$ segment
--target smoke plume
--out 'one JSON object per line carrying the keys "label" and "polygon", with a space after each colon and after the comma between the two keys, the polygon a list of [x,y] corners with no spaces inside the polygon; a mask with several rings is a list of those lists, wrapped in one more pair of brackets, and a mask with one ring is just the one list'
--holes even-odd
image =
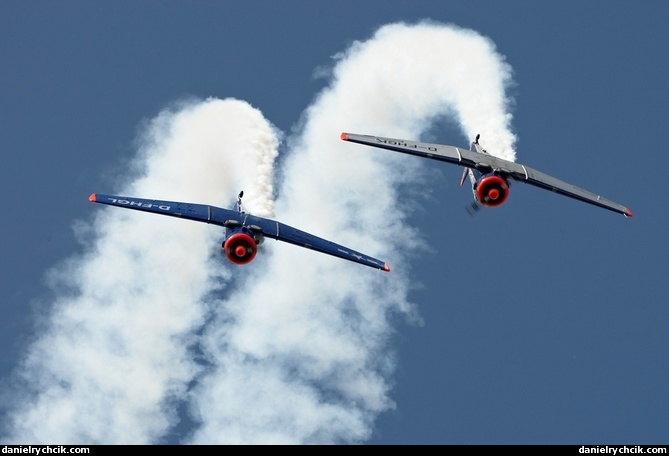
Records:
{"label": "smoke plume", "polygon": [[87,253],[53,269],[51,276],[59,286],[50,312],[15,377],[26,386],[10,410],[7,441],[39,443],[164,443],[185,412],[191,425],[182,443],[359,443],[371,438],[377,416],[392,407],[393,374],[398,363],[392,345],[397,317],[419,323],[418,311],[408,298],[412,279],[411,262],[424,248],[420,233],[408,223],[413,203],[403,189],[428,187],[424,161],[339,140],[341,131],[419,140],[436,119],[452,118],[468,139],[481,132],[488,149],[509,160],[515,157],[505,88],[511,82],[510,69],[491,41],[472,31],[436,23],[398,24],[382,26],[369,40],[357,42],[335,57],[329,84],[305,111],[298,128],[283,144],[280,170],[274,165],[281,136],[257,110],[238,100],[208,100],[170,109],[153,120],[146,130],[134,168],[136,176],[118,191],[132,196],[230,206],[239,189],[245,190],[245,208],[389,262],[390,274],[273,240],[266,240],[254,262],[246,266],[231,266],[216,251],[223,232],[207,225],[112,208],[99,209],[87,237]]}

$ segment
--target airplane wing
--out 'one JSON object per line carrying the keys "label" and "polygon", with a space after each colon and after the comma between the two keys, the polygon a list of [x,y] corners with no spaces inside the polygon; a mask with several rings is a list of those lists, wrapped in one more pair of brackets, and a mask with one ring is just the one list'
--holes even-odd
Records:
{"label": "airplane wing", "polygon": [[303,247],[385,271],[390,271],[389,266],[384,262],[346,247],[275,221],[241,212],[202,204],[145,199],[121,196],[98,194],[90,194],[89,201],[104,204],[175,217],[212,224],[231,229],[244,226],[249,228],[252,232],[261,233],[266,237]]}
{"label": "airplane wing", "polygon": [[632,217],[631,209],[593,193],[545,174],[521,164],[502,159],[494,156],[452,146],[413,141],[347,133],[341,133],[341,139],[347,141],[433,159],[471,168],[475,168],[484,173],[494,171],[507,178],[522,182],[554,192],[625,215],[627,217]]}

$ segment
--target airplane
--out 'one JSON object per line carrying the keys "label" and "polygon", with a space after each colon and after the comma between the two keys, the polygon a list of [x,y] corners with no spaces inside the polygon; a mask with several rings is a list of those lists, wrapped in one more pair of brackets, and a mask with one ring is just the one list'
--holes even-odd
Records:
{"label": "airplane", "polygon": [[89,197],[89,201],[108,205],[175,217],[217,225],[226,229],[225,239],[222,243],[223,252],[230,262],[237,265],[249,264],[255,258],[258,248],[266,237],[292,244],[389,272],[390,268],[387,263],[332,242],[270,219],[247,214],[242,206],[243,191],[240,191],[234,210],[201,204],[146,199],[93,193]]}
{"label": "airplane", "polygon": [[622,214],[626,217],[633,217],[630,209],[622,205],[518,163],[502,159],[489,154],[479,143],[480,134],[471,144],[469,150],[452,146],[366,135],[354,134],[344,132],[340,135],[342,140],[456,164],[464,167],[460,185],[463,186],[467,173],[471,182],[474,201],[468,209],[471,216],[482,207],[498,207],[508,199],[510,185],[512,181],[520,181]]}

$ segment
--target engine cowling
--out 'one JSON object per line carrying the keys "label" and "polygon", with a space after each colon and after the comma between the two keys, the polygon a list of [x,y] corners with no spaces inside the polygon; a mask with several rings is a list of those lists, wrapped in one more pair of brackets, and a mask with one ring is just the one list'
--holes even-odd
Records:
{"label": "engine cowling", "polygon": [[223,244],[223,249],[226,256],[230,262],[240,265],[247,264],[253,260],[257,252],[257,244],[252,236],[244,232],[236,232],[228,237]]}
{"label": "engine cowling", "polygon": [[482,205],[490,207],[495,207],[499,206],[505,202],[509,193],[509,186],[507,181],[501,176],[494,174],[489,174],[482,177],[477,183],[476,192],[477,198]]}

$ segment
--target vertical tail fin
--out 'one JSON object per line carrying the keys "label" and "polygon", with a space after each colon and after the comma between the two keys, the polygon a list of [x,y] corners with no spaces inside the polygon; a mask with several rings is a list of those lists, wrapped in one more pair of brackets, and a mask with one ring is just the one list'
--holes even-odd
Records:
{"label": "vertical tail fin", "polygon": [[474,151],[479,153],[483,153],[487,154],[486,150],[482,148],[479,142],[480,136],[478,133],[475,139],[471,144],[470,147],[470,151]]}
{"label": "vertical tail fin", "polygon": [[236,210],[241,213],[243,213],[245,212],[242,205],[242,198],[244,193],[242,189],[238,195],[237,201],[235,205],[235,210]]}

